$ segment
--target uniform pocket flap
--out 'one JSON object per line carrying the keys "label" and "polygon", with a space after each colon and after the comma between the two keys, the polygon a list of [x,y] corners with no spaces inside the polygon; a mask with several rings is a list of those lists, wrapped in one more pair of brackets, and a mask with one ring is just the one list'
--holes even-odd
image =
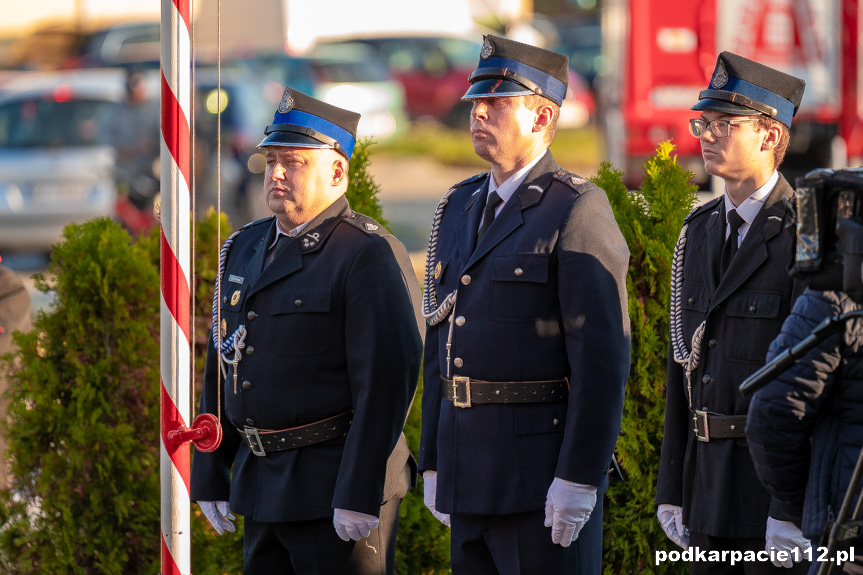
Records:
{"label": "uniform pocket flap", "polygon": [[706,313],[709,305],[709,293],[705,285],[684,281],[681,290],[681,305],[682,309]]}
{"label": "uniform pocket flap", "polygon": [[546,283],[548,278],[548,254],[517,254],[515,255],[496,257],[493,264],[492,281],[504,281]]}
{"label": "uniform pocket flap", "polygon": [[730,298],[727,304],[726,313],[729,316],[751,318],[774,318],[778,316],[781,303],[781,296],[779,293],[745,292],[737,294]]}
{"label": "uniform pocket flap", "polygon": [[272,314],[326,312],[330,310],[331,286],[291,286],[293,287],[275,291],[273,295],[273,301],[271,307]]}

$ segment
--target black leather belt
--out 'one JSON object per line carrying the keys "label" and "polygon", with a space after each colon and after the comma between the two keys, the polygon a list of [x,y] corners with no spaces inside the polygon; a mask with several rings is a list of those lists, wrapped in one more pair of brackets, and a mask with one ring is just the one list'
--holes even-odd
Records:
{"label": "black leather belt", "polygon": [[545,403],[564,401],[568,396],[568,381],[564,379],[541,381],[511,382],[492,382],[456,376],[451,380],[441,377],[441,397],[448,401],[452,401],[454,406],[464,408],[477,404]]}
{"label": "black leather belt", "polygon": [[247,445],[255,456],[265,456],[268,451],[277,451],[294,449],[311,445],[339,437],[346,434],[352,422],[353,412],[349,411],[332,417],[312,423],[292,428],[281,430],[264,430],[246,426],[238,431],[245,437]]}
{"label": "black leather belt", "polygon": [[699,410],[693,412],[693,430],[698,440],[704,442],[720,439],[741,438],[745,438],[746,415],[721,415]]}

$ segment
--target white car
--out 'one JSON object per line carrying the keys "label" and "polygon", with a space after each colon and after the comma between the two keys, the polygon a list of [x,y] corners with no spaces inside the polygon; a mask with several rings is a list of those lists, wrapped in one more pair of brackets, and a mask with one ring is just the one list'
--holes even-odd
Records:
{"label": "white car", "polygon": [[63,228],[71,222],[80,223],[98,216],[115,215],[116,193],[113,150],[107,143],[107,125],[114,109],[125,97],[126,71],[94,69],[25,74],[16,77],[0,86],[0,252],[23,250],[50,251],[52,245],[62,239]]}

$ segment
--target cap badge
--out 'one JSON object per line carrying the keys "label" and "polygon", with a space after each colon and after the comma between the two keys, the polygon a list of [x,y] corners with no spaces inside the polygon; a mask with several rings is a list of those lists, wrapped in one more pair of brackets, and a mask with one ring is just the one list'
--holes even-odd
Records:
{"label": "cap badge", "polygon": [[294,105],[294,101],[291,93],[289,88],[285,88],[284,92],[278,107],[278,112],[282,114],[286,114],[292,109]]}
{"label": "cap badge", "polygon": [[238,291],[233,292],[230,303],[232,306],[237,304],[239,302],[241,294],[240,290],[236,290]]}
{"label": "cap badge", "polygon": [[481,59],[486,60],[492,55],[494,51],[494,47],[489,38],[484,36],[484,42],[481,51],[480,55]]}
{"label": "cap badge", "polygon": [[715,89],[719,89],[726,85],[729,79],[724,64],[722,60],[720,60],[717,65],[711,82],[711,86]]}

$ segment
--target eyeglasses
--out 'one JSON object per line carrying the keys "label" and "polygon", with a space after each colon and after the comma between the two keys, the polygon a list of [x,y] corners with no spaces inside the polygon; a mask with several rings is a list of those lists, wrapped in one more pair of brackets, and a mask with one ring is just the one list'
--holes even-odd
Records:
{"label": "eyeglasses", "polygon": [[690,119],[690,126],[689,130],[692,136],[699,138],[704,134],[705,130],[709,128],[712,134],[717,138],[725,138],[729,136],[730,132],[730,126],[733,125],[758,121],[758,119],[715,120],[708,122],[700,118]]}

